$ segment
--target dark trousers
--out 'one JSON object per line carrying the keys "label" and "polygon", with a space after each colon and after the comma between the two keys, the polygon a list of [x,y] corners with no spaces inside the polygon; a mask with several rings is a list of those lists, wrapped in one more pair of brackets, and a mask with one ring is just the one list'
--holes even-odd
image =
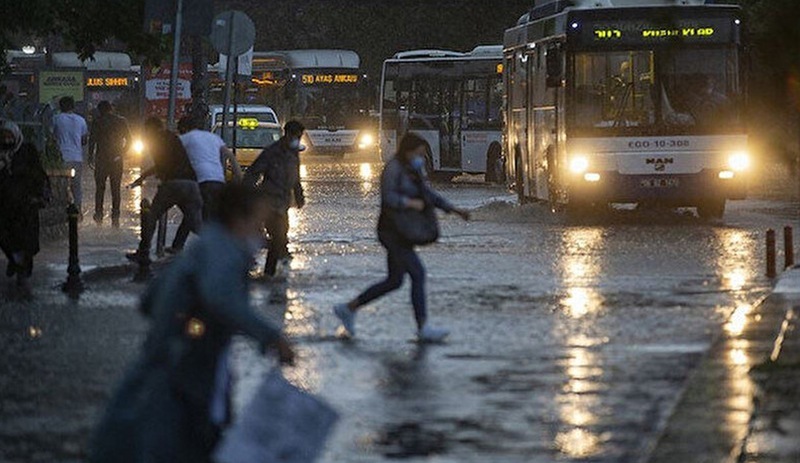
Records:
{"label": "dark trousers", "polygon": [[[202,213],[202,217],[204,222],[217,219],[221,205],[220,200],[221,194],[224,188],[225,184],[221,182],[208,181],[200,183],[199,187],[203,202]],[[182,221],[175,235],[172,246],[175,249],[182,249],[187,241],[190,231],[188,223]]]}
{"label": "dark trousers", "polygon": [[202,198],[197,182],[190,180],[170,180],[159,185],[158,190],[153,200],[150,211],[145,218],[139,246],[139,256],[149,256],[152,240],[158,219],[173,206],[178,206],[183,214],[183,221],[191,232],[198,233],[201,227],[202,221],[201,213],[202,207]]}
{"label": "dark trousers", "polygon": [[102,218],[104,213],[104,199],[107,179],[110,184],[110,190],[112,201],[112,218],[116,219],[120,218],[121,191],[121,183],[123,171],[123,165],[120,163],[97,163],[95,170],[95,181],[96,185],[95,204],[95,218]]}
{"label": "dark trousers", "polygon": [[0,248],[8,259],[7,276],[15,274],[24,277],[31,277],[33,269],[33,258],[39,251],[39,208],[29,207],[22,209],[17,209],[11,213],[0,213]]}
{"label": "dark trousers", "polygon": [[264,273],[269,276],[275,276],[278,261],[284,258],[288,257],[288,237],[289,225],[288,210],[280,208],[270,208],[266,221],[265,226],[270,238]]}
{"label": "dark trousers", "polygon": [[418,329],[423,327],[427,318],[425,283],[426,275],[424,265],[412,246],[402,243],[397,237],[382,233],[381,242],[387,251],[387,260],[388,274],[386,279],[370,287],[357,297],[357,302],[359,307],[367,304],[385,295],[398,289],[402,286],[405,274],[409,275],[412,283],[411,292],[411,298]]}

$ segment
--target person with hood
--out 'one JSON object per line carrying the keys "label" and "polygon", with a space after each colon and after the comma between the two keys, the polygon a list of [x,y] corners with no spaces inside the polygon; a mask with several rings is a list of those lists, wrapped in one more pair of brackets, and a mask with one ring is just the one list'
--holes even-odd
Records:
{"label": "person with hood", "polygon": [[348,303],[334,306],[334,313],[350,336],[355,336],[355,315],[357,310],[367,304],[387,294],[400,288],[407,273],[411,279],[411,298],[418,331],[418,337],[421,342],[439,342],[449,335],[448,330],[431,326],[427,321],[427,307],[425,287],[425,269],[412,244],[402,237],[392,217],[393,212],[406,209],[423,211],[430,206],[457,215],[468,221],[470,216],[467,211],[457,208],[430,187],[427,182],[425,169],[428,146],[426,141],[414,133],[407,133],[400,141],[397,154],[385,165],[381,178],[381,210],[378,222],[378,233],[379,241],[387,251],[388,275],[384,280],[370,287]]}
{"label": "person with hood", "polygon": [[48,178],[41,164],[38,151],[33,144],[25,143],[22,133],[18,125],[10,120],[0,119],[0,247],[8,260],[6,275],[10,277],[16,276],[18,286],[24,294],[30,295],[30,279],[33,269],[33,258],[40,251],[39,232],[39,211],[50,198],[50,186]]}
{"label": "person with hood", "polygon": [[93,463],[208,463],[222,431],[231,421],[232,376],[229,368],[232,335],[242,334],[257,341],[263,352],[268,349],[275,350],[281,363],[292,364],[294,357],[293,348],[278,328],[258,315],[252,308],[248,286],[250,269],[257,250],[267,206],[252,190],[236,184],[229,184],[220,194],[226,206],[220,210],[218,222],[207,225],[198,239],[152,282],[142,298],[140,310],[150,321],[150,327],[138,358],[133,364],[108,405],[91,441],[88,462]]}
{"label": "person with hood", "polygon": [[285,124],[283,137],[263,150],[244,175],[244,184],[257,188],[270,208],[265,223],[270,240],[264,273],[268,277],[275,277],[279,263],[286,263],[289,257],[288,244],[289,219],[288,211],[293,204],[300,209],[305,205],[305,199],[300,177],[300,162],[299,153],[305,149],[301,142],[305,128],[300,122],[293,120]]}

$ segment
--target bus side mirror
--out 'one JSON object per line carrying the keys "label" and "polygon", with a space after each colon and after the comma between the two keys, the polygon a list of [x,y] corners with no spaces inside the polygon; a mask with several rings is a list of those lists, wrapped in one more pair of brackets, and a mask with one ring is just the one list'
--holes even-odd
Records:
{"label": "bus side mirror", "polygon": [[547,48],[546,53],[546,84],[548,88],[560,87],[564,78],[563,73],[562,54],[560,46],[554,45]]}

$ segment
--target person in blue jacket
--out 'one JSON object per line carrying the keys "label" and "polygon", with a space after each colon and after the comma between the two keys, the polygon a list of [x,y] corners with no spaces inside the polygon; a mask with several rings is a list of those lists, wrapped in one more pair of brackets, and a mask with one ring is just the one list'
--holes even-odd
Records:
{"label": "person in blue jacket", "polygon": [[413,246],[401,237],[391,219],[391,210],[411,209],[422,211],[429,204],[448,213],[456,213],[465,220],[469,220],[469,213],[454,206],[430,187],[426,180],[425,166],[428,148],[425,140],[412,133],[408,133],[401,139],[397,154],[385,165],[381,178],[381,211],[378,223],[378,236],[380,242],[387,252],[388,276],[382,281],[372,286],[348,303],[334,306],[334,313],[350,336],[355,336],[355,313],[361,307],[401,287],[406,273],[411,277],[411,298],[418,330],[418,339],[423,342],[439,342],[449,335],[449,330],[434,327],[427,323],[427,308],[425,286],[425,268]]}
{"label": "person in blue jacket", "polygon": [[256,193],[242,185],[227,185],[220,196],[226,207],[220,210],[219,221],[206,227],[197,242],[175,260],[149,287],[141,302],[141,310],[152,322],[140,355],[111,401],[92,441],[89,463],[210,463],[210,456],[224,427],[231,421],[230,405],[231,377],[228,366],[231,337],[235,334],[243,334],[256,340],[263,349],[275,348],[282,362],[291,363],[294,357],[293,349],[277,328],[257,315],[251,308],[248,287],[249,273],[260,239],[267,207]]}

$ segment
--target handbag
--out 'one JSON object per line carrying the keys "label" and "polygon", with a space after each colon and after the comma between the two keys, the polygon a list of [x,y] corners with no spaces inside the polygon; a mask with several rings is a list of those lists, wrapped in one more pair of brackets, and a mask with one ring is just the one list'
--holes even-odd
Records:
{"label": "handbag", "polygon": [[267,375],[242,415],[227,432],[214,452],[214,461],[218,463],[312,463],[319,457],[338,417],[337,412],[322,400],[294,386],[285,379],[277,367]]}
{"label": "handbag", "polygon": [[388,211],[395,230],[400,237],[409,244],[416,245],[428,245],[437,241],[440,235],[439,223],[435,208],[430,205],[426,205],[425,209],[421,211],[410,209],[393,209]]}

